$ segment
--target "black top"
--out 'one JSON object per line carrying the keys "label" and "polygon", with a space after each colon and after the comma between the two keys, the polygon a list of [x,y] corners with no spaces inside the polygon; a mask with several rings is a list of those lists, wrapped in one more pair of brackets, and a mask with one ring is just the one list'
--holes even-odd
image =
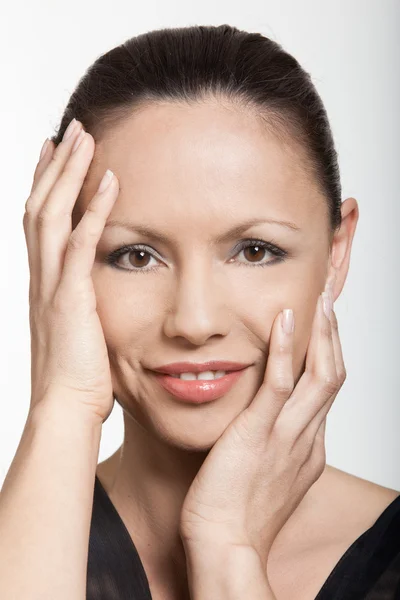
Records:
{"label": "black top", "polygon": [[[355,540],[338,562],[320,590],[315,600],[400,600],[400,495],[384,511],[372,526]],[[146,574],[136,548],[122,520],[96,474],[95,481],[93,508],[90,532],[87,577],[87,600],[151,600],[151,595]]]}

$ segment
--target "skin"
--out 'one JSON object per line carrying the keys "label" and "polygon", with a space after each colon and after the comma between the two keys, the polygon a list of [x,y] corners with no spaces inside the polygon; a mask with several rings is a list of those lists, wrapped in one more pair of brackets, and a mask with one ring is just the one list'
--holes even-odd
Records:
{"label": "skin", "polygon": [[[348,274],[351,249],[359,214],[356,199],[348,198],[342,204],[342,225],[329,245],[329,217],[326,201],[304,162],[304,151],[292,140],[284,143],[265,128],[254,114],[212,100],[199,104],[162,103],[149,105],[106,133],[96,144],[94,156],[73,217],[78,219],[93,196],[107,167],[117,175],[121,190],[108,219],[146,225],[170,237],[170,243],[162,243],[120,227],[106,227],[98,244],[92,275],[97,301],[97,307],[108,348],[115,397],[123,410],[125,432],[121,449],[98,466],[97,473],[131,534],[155,591],[165,586],[178,595],[185,586],[185,555],[178,530],[180,511],[188,489],[208,453],[231,421],[251,403],[264,378],[271,328],[276,315],[284,308],[293,308],[295,319],[293,370],[296,383],[302,375],[317,300],[333,270],[338,273],[332,296],[338,299]],[[195,407],[177,401],[155,382],[146,369],[181,360],[200,362],[210,359],[230,359],[253,364],[232,390],[217,401]],[[309,514],[308,507],[332,486],[332,468],[328,466],[290,518],[276,544],[276,556],[282,556],[292,536]],[[217,244],[215,238],[250,218],[279,219],[295,223],[299,231],[268,223],[255,224],[231,241]],[[276,257],[262,249],[254,258],[250,250],[236,250],[240,240],[261,239],[289,252],[285,261],[272,264]],[[118,258],[122,270],[137,267],[137,272],[114,269],[104,261],[109,253],[127,244],[145,244],[149,253],[142,258],[136,253]],[[270,262],[265,268],[256,265]]]}

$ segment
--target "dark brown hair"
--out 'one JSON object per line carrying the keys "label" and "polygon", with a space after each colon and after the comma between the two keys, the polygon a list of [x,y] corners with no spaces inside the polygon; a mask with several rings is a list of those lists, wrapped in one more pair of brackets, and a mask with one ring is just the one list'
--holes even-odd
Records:
{"label": "dark brown hair", "polygon": [[133,37],[102,55],[87,69],[70,98],[61,120],[57,134],[51,138],[56,145],[60,142],[66,128],[73,117],[79,120],[97,143],[106,129],[154,101],[193,102],[212,97],[230,101],[240,108],[251,110],[282,140],[297,142],[307,159],[304,163],[311,171],[319,188],[326,199],[330,218],[330,240],[341,223],[341,187],[337,155],[326,111],[309,74],[301,67],[297,60],[274,41],[258,33],[250,33],[225,24],[218,26],[196,26],[155,30]]}

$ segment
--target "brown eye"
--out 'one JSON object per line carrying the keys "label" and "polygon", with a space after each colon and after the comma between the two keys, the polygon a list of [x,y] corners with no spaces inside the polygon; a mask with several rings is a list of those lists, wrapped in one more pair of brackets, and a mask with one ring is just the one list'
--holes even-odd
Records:
{"label": "brown eye", "polygon": [[[234,261],[242,266],[261,266],[259,267],[269,266],[284,261],[288,255],[287,251],[284,250],[274,244],[264,241],[254,239],[242,242],[239,248],[238,257],[242,252],[245,260],[238,260]],[[270,257],[274,257],[271,261]],[[264,260],[266,258],[270,260]]]}
{"label": "brown eye", "polygon": [[137,250],[126,253],[126,254],[129,258],[128,262],[135,268],[139,268],[148,266],[150,255],[146,251],[142,250]]}
{"label": "brown eye", "polygon": [[245,258],[251,262],[259,262],[265,255],[266,249],[256,245],[254,246],[248,246],[247,248],[243,249],[243,251]]}
{"label": "brown eye", "polygon": [[[158,268],[159,259],[156,258],[154,250],[149,246],[135,245],[126,245],[113,251],[107,256],[106,261],[108,264],[118,269],[127,271],[131,273],[146,273]],[[245,260],[234,260],[231,258],[228,262],[234,262],[243,266],[269,266],[284,261],[289,256],[287,251],[282,249],[276,245],[271,243],[259,240],[246,240],[240,244],[235,256],[239,255],[243,252]],[[272,260],[264,261],[266,254],[275,258]],[[150,263],[153,259],[153,264]],[[147,250],[148,247],[151,251]]]}
{"label": "brown eye", "polygon": [[[126,245],[115,250],[108,255],[106,262],[115,268],[133,273],[134,272],[147,272],[157,268],[158,260],[144,247],[138,246]],[[154,264],[151,264],[151,260],[153,260]]]}

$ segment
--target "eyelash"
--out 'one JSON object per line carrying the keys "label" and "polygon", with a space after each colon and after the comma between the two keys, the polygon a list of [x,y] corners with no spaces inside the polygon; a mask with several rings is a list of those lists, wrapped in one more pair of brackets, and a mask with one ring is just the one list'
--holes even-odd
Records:
{"label": "eyelash", "polygon": [[[265,263],[243,263],[239,262],[238,264],[242,266],[250,266],[265,267],[280,263],[285,261],[289,254],[287,251],[279,247],[274,244],[257,239],[250,239],[240,242],[237,254],[243,250],[250,247],[260,247],[266,250],[275,256],[275,260]],[[141,251],[145,252],[155,258],[152,253],[148,251],[149,246],[138,244],[131,245],[127,244],[110,253],[106,258],[106,262],[114,268],[132,273],[145,272],[149,272],[154,270],[158,267],[155,266],[147,268],[126,268],[118,266],[116,263],[119,257],[130,252]]]}

